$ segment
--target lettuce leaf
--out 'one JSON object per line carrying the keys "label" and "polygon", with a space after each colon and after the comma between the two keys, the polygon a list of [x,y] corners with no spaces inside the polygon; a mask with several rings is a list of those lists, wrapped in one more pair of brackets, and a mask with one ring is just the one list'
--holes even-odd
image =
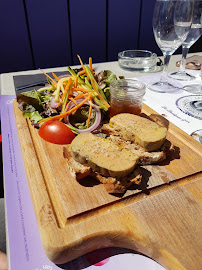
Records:
{"label": "lettuce leaf", "polygon": [[44,106],[42,101],[43,101],[42,95],[37,91],[35,90],[31,90],[33,91],[29,91],[21,93],[17,95],[17,100],[19,104],[23,103],[25,104],[32,105],[35,109],[37,111],[42,112],[44,110]]}
{"label": "lettuce leaf", "polygon": [[43,119],[41,115],[40,115],[38,111],[32,111],[34,112],[27,111],[23,111],[23,116],[26,118],[28,118],[36,124],[37,123]]}

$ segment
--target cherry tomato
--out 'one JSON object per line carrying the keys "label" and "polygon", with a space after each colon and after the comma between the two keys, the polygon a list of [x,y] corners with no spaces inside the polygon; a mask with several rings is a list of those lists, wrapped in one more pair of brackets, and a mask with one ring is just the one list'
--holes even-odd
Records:
{"label": "cherry tomato", "polygon": [[39,136],[43,139],[51,143],[58,144],[70,144],[75,137],[74,133],[72,132],[70,128],[69,128],[63,123],[57,120],[53,120],[43,124],[39,129]]}

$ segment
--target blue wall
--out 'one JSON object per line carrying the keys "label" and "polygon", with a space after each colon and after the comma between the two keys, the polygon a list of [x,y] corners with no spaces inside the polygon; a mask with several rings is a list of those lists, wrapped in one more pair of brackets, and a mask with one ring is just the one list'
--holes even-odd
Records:
{"label": "blue wall", "polygon": [[[7,0],[1,2],[0,31],[1,35],[0,44],[0,73],[25,70],[72,65],[79,64],[77,54],[79,54],[84,62],[88,61],[88,57],[92,56],[94,62],[116,61],[118,52],[123,50],[132,49],[147,49],[162,55],[153,37],[152,24],[152,17],[155,0],[102,0],[98,1],[94,0]],[[199,51],[201,50],[200,46],[194,48]]]}

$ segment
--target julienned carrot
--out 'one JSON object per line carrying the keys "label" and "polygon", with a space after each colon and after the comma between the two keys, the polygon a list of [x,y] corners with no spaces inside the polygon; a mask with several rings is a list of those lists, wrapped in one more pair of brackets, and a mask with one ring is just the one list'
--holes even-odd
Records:
{"label": "julienned carrot", "polygon": [[91,83],[95,92],[97,93],[99,98],[104,104],[107,108],[110,108],[110,106],[102,96],[97,89],[95,84],[93,80],[92,79]]}
{"label": "julienned carrot", "polygon": [[[69,101],[66,105],[64,112],[65,111],[66,112],[69,105],[71,101]],[[63,119],[62,117],[61,120]]]}
{"label": "julienned carrot", "polygon": [[68,81],[68,82],[64,90],[64,92],[61,99],[60,103],[62,103],[62,102],[66,95],[70,87],[72,80],[72,79],[71,77]]}
{"label": "julienned carrot", "polygon": [[[90,119],[91,119],[92,109],[92,104],[90,104],[89,113],[87,123],[87,129],[89,127]],[[91,98],[90,101],[92,101]]]}
{"label": "julienned carrot", "polygon": [[78,75],[81,75],[86,74],[85,70],[81,70],[83,71],[78,72]]}
{"label": "julienned carrot", "polygon": [[79,91],[89,93],[94,91],[89,89],[84,88],[80,87],[82,88],[71,88],[72,91]]}
{"label": "julienned carrot", "polygon": [[75,105],[79,105],[78,104],[74,98],[70,97],[69,100],[72,101]]}
{"label": "julienned carrot", "polygon": [[76,88],[78,84],[78,76],[76,76],[75,79],[74,84],[75,89]]}
{"label": "julienned carrot", "polygon": [[52,74],[57,81],[59,81],[59,79],[57,75],[53,72],[52,73]]}
{"label": "julienned carrot", "polygon": [[85,93],[87,94],[82,94],[78,95],[75,97],[73,98],[76,100],[82,98],[86,96],[89,96],[89,94]]}
{"label": "julienned carrot", "polygon": [[83,69],[84,70],[85,70],[84,65],[79,55],[77,55],[78,58],[81,65]]}
{"label": "julienned carrot", "polygon": [[[83,70],[79,72],[78,73],[79,77],[80,75],[87,76],[86,72]],[[92,72],[94,75],[95,71],[92,69],[91,73]]]}
{"label": "julienned carrot", "polygon": [[65,116],[70,114],[82,106],[86,101],[90,99],[90,96],[87,96],[83,101],[76,106],[74,107],[70,110],[66,112],[59,115],[58,115],[44,119],[38,122],[41,123],[42,123],[54,120],[60,119],[65,117]]}
{"label": "julienned carrot", "polygon": [[[79,55],[76,56],[80,59],[79,60],[81,65],[84,71],[85,71],[84,65]],[[89,76],[86,74],[87,76],[88,81],[89,80]]]}
{"label": "julienned carrot", "polygon": [[76,106],[74,107],[70,110],[65,113],[70,114],[82,106],[85,102],[91,98],[90,96],[87,96],[83,101]]}
{"label": "julienned carrot", "polygon": [[[86,71],[82,70],[83,71],[78,72],[78,75],[86,75]],[[94,73],[96,72],[92,69],[91,72]]]}
{"label": "julienned carrot", "polygon": [[92,57],[89,57],[89,67],[91,71],[92,72],[93,72],[92,63]]}
{"label": "julienned carrot", "polygon": [[39,70],[43,72],[45,76],[49,78],[53,83],[56,87],[57,83],[56,81],[55,81],[47,74],[42,70],[39,68]]}

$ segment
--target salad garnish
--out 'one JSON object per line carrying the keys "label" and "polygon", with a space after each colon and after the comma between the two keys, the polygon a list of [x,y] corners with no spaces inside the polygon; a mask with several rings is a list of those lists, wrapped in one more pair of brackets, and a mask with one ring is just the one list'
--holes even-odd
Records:
{"label": "salad garnish", "polygon": [[116,75],[112,72],[108,70],[102,71],[97,74],[96,73],[92,63],[92,57],[89,57],[88,65],[83,63],[80,56],[78,54],[78,58],[81,65],[81,69],[73,69],[68,66],[67,69],[70,73],[65,76],[58,77],[55,73],[52,73],[53,77],[50,76],[40,69],[46,77],[47,81],[47,85],[37,90],[22,93],[16,96],[19,104],[19,107],[23,112],[24,117],[29,118],[35,127],[40,127],[43,123],[47,123],[50,121],[57,120],[65,124],[76,134],[87,131],[91,132],[98,128],[105,117],[108,115],[110,96],[109,88],[110,82],[117,79]]}

